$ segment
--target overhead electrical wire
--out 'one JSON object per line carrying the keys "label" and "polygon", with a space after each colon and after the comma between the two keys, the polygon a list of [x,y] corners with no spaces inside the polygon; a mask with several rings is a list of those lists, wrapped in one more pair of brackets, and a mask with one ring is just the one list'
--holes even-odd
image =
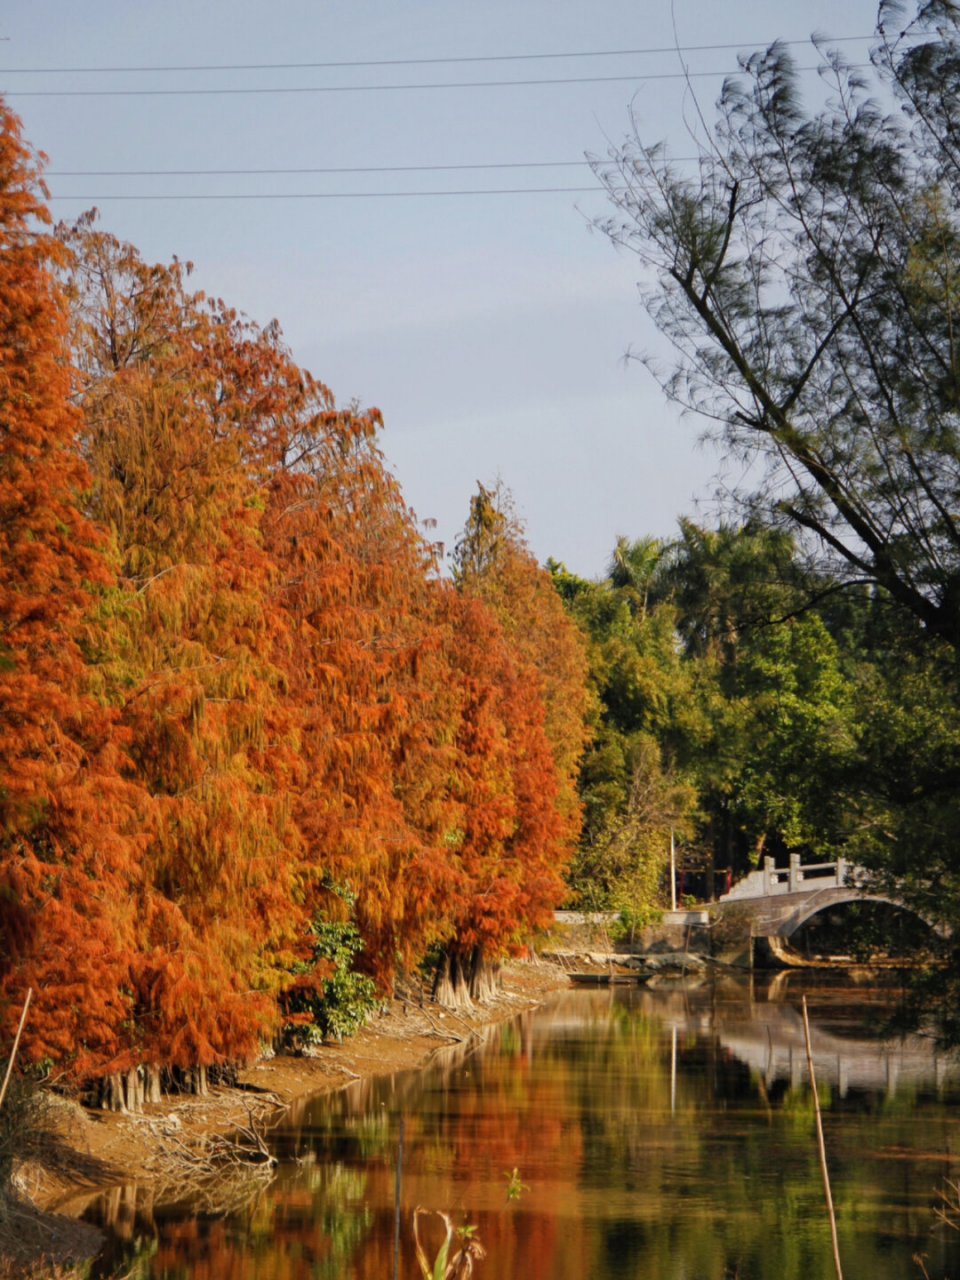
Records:
{"label": "overhead electrical wire", "polygon": [[[332,175],[539,169],[566,167],[590,168],[591,161],[584,159],[577,161],[546,161],[377,166],[359,166],[308,168],[157,170],[50,170],[45,177],[126,177]],[[55,200],[109,201],[114,200],[229,200],[414,198],[420,196],[465,196],[535,194],[586,194],[599,189],[595,187],[550,186],[546,187],[477,188],[445,190],[345,192],[250,193],[129,193],[92,195],[61,193],[50,196]],[[674,157],[678,162],[698,159],[690,157]]]}
{"label": "overhead electrical wire", "polygon": [[[704,44],[659,46],[625,49],[582,50],[562,52],[540,52],[523,54],[476,55],[441,57],[299,62],[102,66],[31,67],[1,67],[0,74],[100,74],[240,71],[261,70],[353,69],[369,67],[467,64],[628,56],[638,56],[733,50],[769,45],[772,41],[750,41]],[[824,42],[832,44],[853,42],[874,39],[874,34],[830,37]],[[776,41],[783,46],[807,45],[811,38]]]}
{"label": "overhead electrical wire", "polygon": [[[418,83],[302,86],[145,89],[35,90],[6,90],[4,96],[11,98],[67,97],[72,98],[101,97],[274,96],[285,94],[303,95],[370,92],[385,92],[545,86],[558,85],[699,79],[733,74],[730,68],[708,71],[687,71],[664,73],[635,73],[626,75],[446,82],[422,82]],[[796,68],[798,72],[818,71],[817,65]],[[869,64],[851,64],[851,69],[861,69]]]}
{"label": "overhead electrical wire", "polygon": [[[7,97],[111,97],[263,95],[375,92],[514,87],[703,78],[730,74],[730,69],[712,71],[638,72],[631,74],[421,83],[260,87],[10,90]],[[534,61],[538,60],[673,54],[740,49],[754,42],[652,47],[645,48],[450,57],[286,63],[189,64],[148,66],[4,68],[0,74],[121,73],[322,69]],[[48,177],[290,176],[472,171],[586,167],[590,161],[576,160],[419,165],[117,170],[49,170]],[[382,191],[223,193],[56,194],[51,199],[83,201],[202,201],[382,199],[534,194],[588,194],[596,187],[548,186],[404,191]],[[833,36],[831,43],[862,41],[871,36]],[[782,45],[808,44],[806,40],[783,40]],[[799,71],[813,71],[817,67],[800,67]]]}
{"label": "overhead electrical wire", "polygon": [[[421,165],[367,166],[347,166],[284,168],[114,170],[49,170],[45,177],[160,177],[183,176],[276,176],[454,172],[459,171],[519,170],[567,167],[590,168],[594,162],[585,158],[581,160],[467,163]],[[397,197],[538,194],[581,194],[596,191],[597,187],[550,186],[546,187],[477,188],[448,190],[345,192],[250,193],[126,193],[93,195],[58,193],[51,199],[96,201],[121,200],[213,200],[391,198]],[[697,161],[696,155],[671,157],[676,162]]]}
{"label": "overhead electrical wire", "polygon": [[295,193],[185,193],[102,194],[98,195],[80,194],[51,194],[50,201],[76,200],[94,202],[123,201],[215,201],[375,199],[439,197],[496,196],[530,194],[579,194],[596,193],[601,188],[591,187],[549,187],[485,188],[408,191],[368,191]]}
{"label": "overhead electrical wire", "polygon": [[579,160],[409,165],[276,168],[117,170],[46,170],[46,177],[143,177],[188,176],[258,176],[329,175],[406,172],[433,172],[574,167],[586,167],[591,163],[585,159]]}
{"label": "overhead electrical wire", "polygon": [[[490,162],[413,165],[345,166],[278,168],[155,169],[149,170],[72,170],[52,169],[45,172],[45,177],[136,177],[227,176],[290,176],[413,173],[504,170],[519,170],[568,167],[591,168],[595,161],[585,158],[580,160],[552,161]],[[697,161],[699,156],[670,156],[671,161],[679,163]],[[609,160],[602,158],[598,162],[605,165]]]}

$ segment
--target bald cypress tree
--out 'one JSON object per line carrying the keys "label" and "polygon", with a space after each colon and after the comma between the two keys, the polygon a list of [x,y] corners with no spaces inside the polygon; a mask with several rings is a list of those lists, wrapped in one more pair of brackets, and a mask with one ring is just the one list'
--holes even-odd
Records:
{"label": "bald cypress tree", "polygon": [[[82,642],[94,594],[111,581],[102,539],[82,509],[90,476],[77,448],[81,422],[71,400],[67,307],[53,274],[62,250],[51,234],[37,158],[22,140],[18,118],[0,104],[0,960],[3,996],[16,1007],[29,984],[37,996],[25,1044],[26,1057],[52,1057],[81,1073],[125,1066],[122,1026],[130,1011],[126,991],[132,934],[128,893],[136,864],[136,790],[125,779],[124,741],[111,714],[90,694],[90,664]],[[9,1002],[2,1012],[8,1024],[17,1016]]]}

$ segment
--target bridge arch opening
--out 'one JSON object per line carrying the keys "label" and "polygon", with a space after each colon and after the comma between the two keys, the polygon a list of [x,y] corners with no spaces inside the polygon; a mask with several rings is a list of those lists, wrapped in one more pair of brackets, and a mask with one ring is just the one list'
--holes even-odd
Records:
{"label": "bridge arch opening", "polygon": [[837,957],[865,963],[880,960],[915,959],[918,954],[939,949],[940,940],[929,924],[913,912],[900,904],[876,898],[862,898],[830,904],[814,911],[792,931],[786,942],[790,950],[809,961],[826,957]]}

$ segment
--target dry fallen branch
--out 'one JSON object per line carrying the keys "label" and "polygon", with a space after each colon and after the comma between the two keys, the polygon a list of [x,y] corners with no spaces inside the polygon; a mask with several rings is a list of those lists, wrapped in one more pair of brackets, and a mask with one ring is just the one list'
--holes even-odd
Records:
{"label": "dry fallen branch", "polygon": [[428,1010],[424,1009],[420,1011],[429,1024],[431,1030],[426,1033],[455,1042],[460,1043],[464,1042],[467,1038],[445,1028],[439,1026]]}
{"label": "dry fallen branch", "polygon": [[157,1149],[148,1165],[151,1173],[176,1177],[191,1175],[199,1177],[219,1175],[228,1169],[273,1168],[277,1162],[266,1142],[267,1120],[282,1108],[282,1102],[259,1099],[247,1105],[247,1124],[237,1124],[230,1133],[202,1133],[184,1137],[180,1135],[177,1116],[147,1122],[157,1139]]}

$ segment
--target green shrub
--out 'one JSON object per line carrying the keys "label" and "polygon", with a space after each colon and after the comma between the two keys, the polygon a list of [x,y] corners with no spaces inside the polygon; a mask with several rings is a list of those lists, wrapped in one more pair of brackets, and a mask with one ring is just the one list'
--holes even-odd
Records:
{"label": "green shrub", "polygon": [[[353,920],[330,920],[317,915],[312,925],[313,951],[312,961],[300,970],[311,979],[295,986],[286,999],[288,1013],[293,1015],[285,1037],[289,1047],[304,1047],[331,1038],[339,1040],[357,1031],[378,1004],[375,984],[371,978],[354,970],[354,962],[364,945],[358,928]],[[353,899],[347,890],[338,888],[333,891],[352,909]]]}
{"label": "green shrub", "polygon": [[357,1031],[377,1005],[376,988],[372,979],[353,970],[354,959],[363,949],[363,942],[356,924],[352,921],[342,922],[316,921],[313,928],[315,938],[314,951],[316,960],[332,962],[333,974],[322,982],[322,992],[312,1005],[314,1022],[322,1038],[332,1037],[340,1039]]}

